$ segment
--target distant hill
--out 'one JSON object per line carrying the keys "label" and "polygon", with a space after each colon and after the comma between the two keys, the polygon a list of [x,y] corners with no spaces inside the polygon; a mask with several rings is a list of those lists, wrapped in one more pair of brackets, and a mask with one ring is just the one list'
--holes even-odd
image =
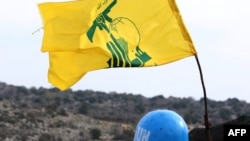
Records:
{"label": "distant hill", "polygon": [[[139,95],[112,92],[108,93],[90,90],[85,90],[73,91],[69,89],[63,92],[55,88],[46,89],[41,87],[37,88],[33,87],[29,88],[22,86],[16,86],[0,82],[0,140],[5,140],[8,138],[15,140],[30,140],[49,141],[80,140],[89,141],[100,138],[103,140],[118,140],[131,141],[133,136],[135,126],[141,117],[149,111],[157,109],[167,109],[175,111],[181,115],[187,123],[190,129],[203,126],[204,104],[204,99],[196,100],[191,97],[181,98],[171,96],[166,98],[162,95],[160,95],[149,98]],[[237,118],[244,115],[250,114],[250,104],[245,101],[240,100],[236,98],[231,98],[224,101],[216,101],[208,98],[208,109],[209,119],[212,125],[217,125]]]}

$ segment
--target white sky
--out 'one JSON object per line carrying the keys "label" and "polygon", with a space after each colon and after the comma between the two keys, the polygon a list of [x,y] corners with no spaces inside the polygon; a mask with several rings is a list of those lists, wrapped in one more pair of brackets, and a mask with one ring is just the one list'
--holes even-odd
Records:
{"label": "white sky", "polygon": [[[250,15],[250,0],[176,0],[185,24],[191,36],[197,50],[202,68],[208,97],[215,100],[225,100],[228,98],[236,98],[250,102],[250,42]],[[45,2],[45,0],[8,0],[1,1],[0,12],[0,81],[15,85],[30,87],[32,86],[49,88],[53,87],[47,82],[47,72],[49,65],[47,53],[40,52],[43,29],[33,35],[31,34],[42,26],[41,19],[37,6],[38,2]],[[147,97],[150,97],[158,95],[182,97],[193,97],[196,99],[203,97],[203,93],[198,70],[194,56],[173,63],[157,67],[148,68],[118,69],[110,69],[94,71],[89,73],[71,88],[74,90],[83,89],[81,90],[89,89],[107,92],[123,92],[137,94],[141,94]]]}

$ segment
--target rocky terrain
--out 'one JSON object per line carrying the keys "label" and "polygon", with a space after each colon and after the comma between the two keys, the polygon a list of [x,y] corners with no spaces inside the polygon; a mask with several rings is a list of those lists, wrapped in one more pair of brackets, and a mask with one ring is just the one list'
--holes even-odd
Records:
{"label": "rocky terrain", "polygon": [[[90,90],[74,91],[70,90],[64,91],[60,91],[55,88],[27,88],[23,86],[16,86],[0,82],[0,141],[96,141],[100,140],[105,141],[132,141],[136,124],[143,115],[150,111],[157,109],[167,109],[175,111],[181,115],[187,123],[190,131],[190,141],[204,141],[204,131],[203,110],[204,102],[203,98],[196,100],[191,97],[179,98],[172,96],[166,98],[162,95],[158,95],[154,97],[148,98],[141,95],[111,92],[107,93]],[[244,121],[247,124],[249,124],[249,119],[250,109],[250,104],[245,101],[234,98],[230,98],[225,101],[216,101],[208,98],[209,119],[212,125],[211,130],[211,134],[215,141],[220,141],[222,136],[222,126],[224,123],[231,122],[239,123]],[[240,118],[240,120],[236,122],[236,118]]]}

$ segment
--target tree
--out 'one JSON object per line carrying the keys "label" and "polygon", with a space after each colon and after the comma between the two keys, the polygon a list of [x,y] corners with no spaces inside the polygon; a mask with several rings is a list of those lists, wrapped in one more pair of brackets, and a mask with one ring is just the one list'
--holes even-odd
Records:
{"label": "tree", "polygon": [[79,113],[82,114],[87,114],[88,112],[88,104],[85,102],[83,102],[80,106],[78,110]]}
{"label": "tree", "polygon": [[56,141],[55,137],[52,135],[47,133],[43,133],[39,138],[38,141]]}
{"label": "tree", "polygon": [[94,139],[100,139],[101,134],[101,130],[97,129],[98,128],[94,128],[90,130],[90,135],[91,133],[92,139],[96,140]]}

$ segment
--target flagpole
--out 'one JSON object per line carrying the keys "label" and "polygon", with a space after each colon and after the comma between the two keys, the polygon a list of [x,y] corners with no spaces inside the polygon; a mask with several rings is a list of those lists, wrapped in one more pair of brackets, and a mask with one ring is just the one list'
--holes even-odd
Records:
{"label": "flagpole", "polygon": [[197,63],[200,75],[200,77],[202,85],[204,96],[204,100],[205,112],[204,117],[205,125],[205,129],[206,133],[207,141],[211,141],[210,130],[211,123],[210,125],[208,117],[207,102],[207,97],[206,90],[203,77],[201,66],[197,55],[198,54],[194,55]]}

